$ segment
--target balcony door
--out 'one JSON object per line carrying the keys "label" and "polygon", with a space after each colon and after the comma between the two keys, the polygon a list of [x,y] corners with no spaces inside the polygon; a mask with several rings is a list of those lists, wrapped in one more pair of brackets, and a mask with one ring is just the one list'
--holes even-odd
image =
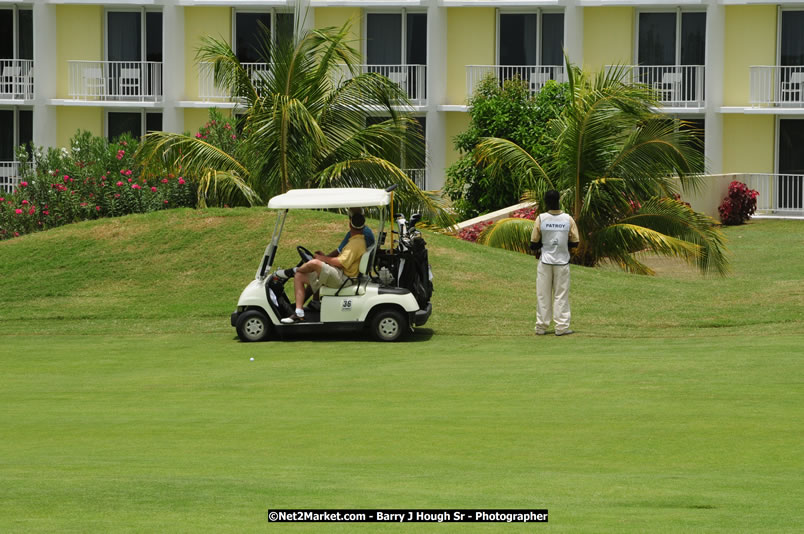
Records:
{"label": "balcony door", "polygon": [[270,50],[264,49],[263,42],[265,37],[263,32],[267,31],[271,40],[292,38],[294,26],[294,14],[278,12],[272,10],[264,11],[243,11],[237,10],[234,15],[233,34],[233,40],[237,57],[241,63],[258,64],[266,62],[270,55]]}
{"label": "balcony door", "polygon": [[162,95],[161,64],[163,60],[162,13],[158,11],[140,11],[107,11],[106,38],[106,59],[108,63],[105,72],[109,83],[108,94],[124,97],[153,97]]}
{"label": "balcony door", "polygon": [[106,113],[107,123],[107,138],[111,141],[113,141],[123,134],[129,134],[136,138],[140,137],[145,133],[152,131],[162,131],[162,112],[128,111],[110,111]]}
{"label": "balcony door", "polygon": [[32,9],[0,9],[0,74],[2,82],[0,86],[0,98],[33,98],[33,38]]}
{"label": "balcony door", "polygon": [[0,191],[11,192],[17,183],[19,172],[16,160],[16,150],[19,145],[28,147],[32,141],[32,122],[33,114],[30,109],[15,108],[0,108]]}
{"label": "balcony door", "polygon": [[637,63],[641,66],[639,70],[640,81],[658,88],[661,100],[678,101],[703,101],[703,79],[699,80],[703,73],[693,66],[705,66],[706,12],[685,12],[675,11],[673,12],[640,12],[638,20],[638,32]]}
{"label": "balcony door", "polygon": [[366,33],[365,56],[368,71],[381,73],[400,85],[411,100],[422,100],[426,98],[426,74],[425,67],[427,63],[427,14],[423,13],[402,11],[397,13],[368,13],[366,17]]}
{"label": "balcony door", "polygon": [[531,90],[538,91],[547,80],[554,79],[563,82],[563,51],[564,17],[563,13],[543,13],[503,12],[498,15],[497,50],[498,78],[503,80],[517,77],[530,84]]}
{"label": "balcony door", "polygon": [[789,209],[800,210],[804,209],[804,149],[804,119],[779,119],[778,167],[778,174],[776,188],[777,205],[779,209]]}

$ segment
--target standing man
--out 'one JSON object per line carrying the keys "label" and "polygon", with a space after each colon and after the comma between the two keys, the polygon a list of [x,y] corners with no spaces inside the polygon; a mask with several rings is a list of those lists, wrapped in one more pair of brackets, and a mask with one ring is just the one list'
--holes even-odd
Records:
{"label": "standing man", "polygon": [[535,221],[531,239],[530,248],[540,256],[537,271],[537,318],[534,330],[536,335],[544,335],[551,321],[555,321],[555,336],[572,334],[570,323],[569,289],[570,285],[570,249],[577,247],[579,243],[579,236],[576,224],[572,217],[560,209],[559,202],[560,196],[557,190],[548,190],[544,198],[548,211],[539,215]]}

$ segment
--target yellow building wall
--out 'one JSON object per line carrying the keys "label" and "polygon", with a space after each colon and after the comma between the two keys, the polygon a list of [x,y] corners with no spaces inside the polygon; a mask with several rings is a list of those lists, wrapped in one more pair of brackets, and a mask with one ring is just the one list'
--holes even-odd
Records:
{"label": "yellow building wall", "polygon": [[634,64],[634,44],[635,10],[630,7],[585,7],[583,15],[584,32],[583,47],[584,69],[590,72],[599,72],[605,65],[618,64]]}
{"label": "yellow building wall", "polygon": [[350,23],[350,30],[351,38],[349,44],[362,54],[363,48],[362,38],[363,18],[363,14],[361,9],[356,7],[320,7],[314,9],[315,25],[316,28],[320,28],[333,27],[340,28],[346,23]]}
{"label": "yellow building wall", "polygon": [[[207,108],[184,108],[184,131],[194,134],[209,121],[209,112]],[[230,116],[230,110],[220,110],[225,116]]]}
{"label": "yellow building wall", "polygon": [[102,6],[56,5],[56,26],[57,84],[56,98],[63,99],[69,98],[69,77],[68,60],[74,60],[100,61],[104,59],[103,26],[104,12]]}
{"label": "yellow building wall", "polygon": [[455,8],[447,9],[447,104],[460,105],[466,104],[466,65],[494,65],[496,60],[496,16],[494,8]]}
{"label": "yellow building wall", "polygon": [[723,114],[723,173],[774,173],[775,145],[775,116],[768,115]]}
{"label": "yellow building wall", "polygon": [[202,43],[200,38],[207,36],[224,41],[231,44],[232,32],[232,11],[230,7],[186,7],[184,20],[185,40],[184,46],[185,54],[185,99],[190,100],[198,100],[199,88],[199,76],[196,61],[196,54]]}
{"label": "yellow building wall", "polygon": [[102,108],[98,107],[57,107],[56,110],[57,137],[56,142],[58,147],[70,147],[69,140],[76,134],[79,129],[89,131],[94,135],[99,136],[104,135],[104,112]]}
{"label": "yellow building wall", "polygon": [[748,106],[750,89],[750,65],[776,65],[777,6],[773,5],[757,5],[755,6],[725,6],[726,18],[724,44],[724,88],[723,101],[725,106]]}
{"label": "yellow building wall", "polygon": [[466,112],[445,112],[445,133],[446,137],[445,144],[445,166],[447,167],[451,165],[461,157],[460,152],[455,149],[453,140],[455,136],[467,130],[470,123],[470,114]]}

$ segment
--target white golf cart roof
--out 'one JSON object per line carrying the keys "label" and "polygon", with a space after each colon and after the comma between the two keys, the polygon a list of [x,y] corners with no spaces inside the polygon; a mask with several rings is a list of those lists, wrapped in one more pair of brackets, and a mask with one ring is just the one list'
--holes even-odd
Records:
{"label": "white golf cart roof", "polygon": [[270,199],[267,208],[276,209],[322,209],[385,206],[390,203],[390,193],[382,189],[360,188],[319,188],[317,189],[294,189]]}

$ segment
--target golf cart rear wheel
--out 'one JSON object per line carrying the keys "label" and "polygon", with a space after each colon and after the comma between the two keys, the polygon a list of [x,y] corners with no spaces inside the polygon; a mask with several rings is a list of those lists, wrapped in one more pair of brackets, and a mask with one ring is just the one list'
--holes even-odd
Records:
{"label": "golf cart rear wheel", "polygon": [[374,315],[370,326],[373,337],[379,341],[396,341],[402,339],[408,331],[408,322],[405,316],[399,311],[392,309],[386,309],[379,312]]}
{"label": "golf cart rear wheel", "polygon": [[243,342],[252,342],[261,341],[267,338],[271,328],[270,322],[267,317],[263,312],[255,310],[248,310],[238,317],[236,330],[239,337]]}

